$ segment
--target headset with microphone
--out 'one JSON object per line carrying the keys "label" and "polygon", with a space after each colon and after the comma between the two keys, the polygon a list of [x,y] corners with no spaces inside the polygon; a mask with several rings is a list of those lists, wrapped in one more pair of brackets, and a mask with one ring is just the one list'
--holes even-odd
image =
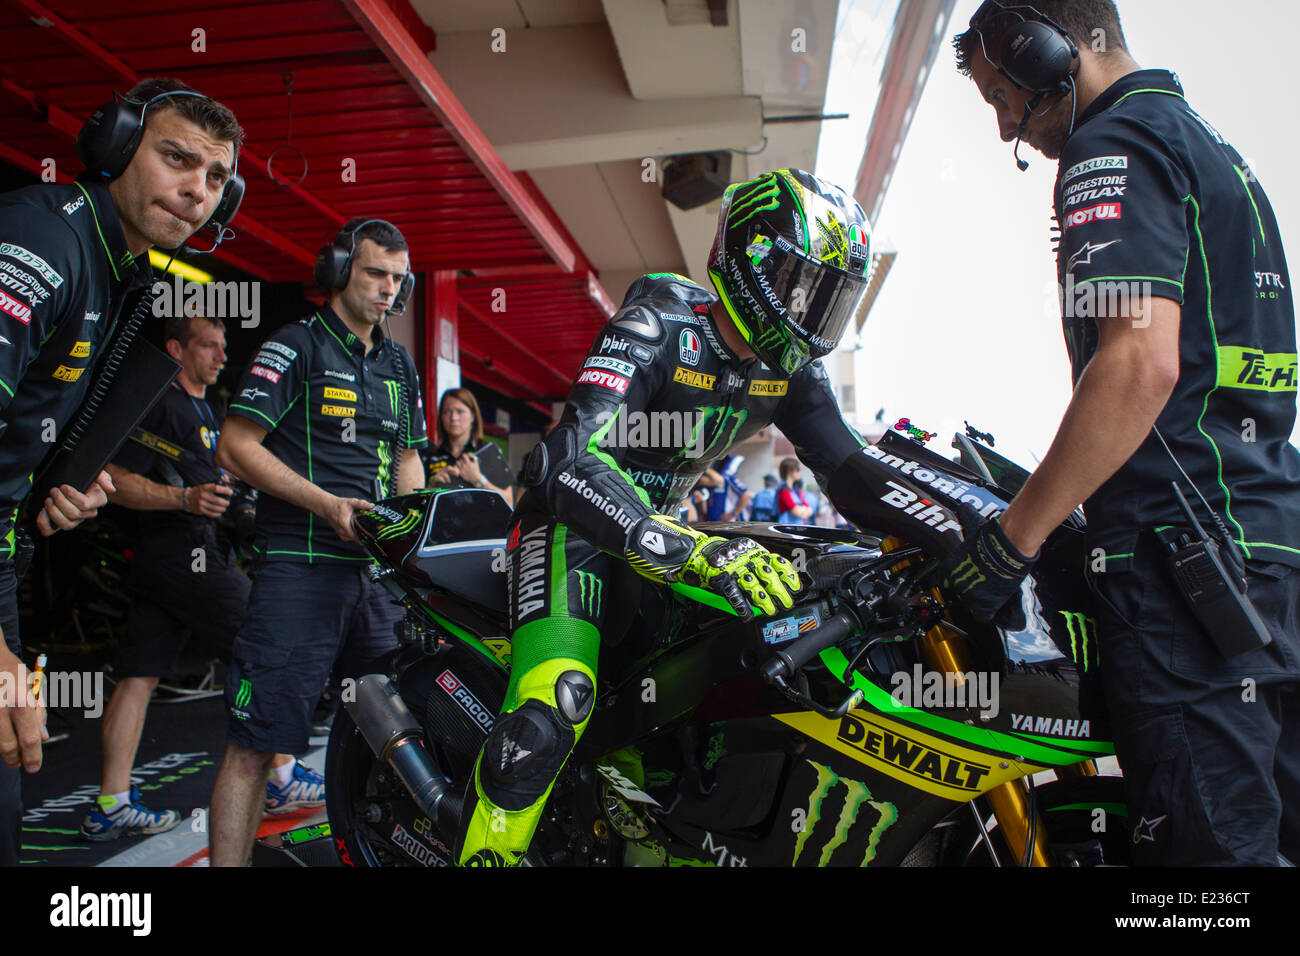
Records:
{"label": "headset with microphone", "polygon": [[[85,121],[78,135],[76,146],[78,155],[88,171],[113,179],[123,175],[142,141],[147,109],[160,101],[173,96],[190,96],[206,99],[211,98],[192,90],[175,90],[161,93],[145,101],[127,99],[115,100],[100,107]],[[238,173],[238,161],[236,148],[235,167],[223,188],[222,196],[216,208],[200,229],[210,227],[216,231],[216,238],[210,253],[226,238],[233,234],[228,228],[242,201],[245,191],[245,181]]]}
{"label": "headset with microphone", "polygon": [[[355,252],[358,232],[370,224],[380,224],[400,233],[391,223],[380,219],[365,219],[350,229],[341,230],[331,243],[322,248],[318,254],[313,271],[315,282],[326,291],[341,291],[346,288],[350,277],[352,259]],[[408,271],[402,279],[392,304],[388,310],[388,315],[402,315],[414,287],[415,277]]]}
{"label": "headset with microphone", "polygon": [[[1004,6],[995,0],[985,0],[970,21],[970,27],[979,37],[983,56],[999,73],[1018,88],[1035,96],[1027,102],[1024,116],[1017,131],[1016,162],[1022,172],[1028,169],[1029,163],[1019,158],[1018,152],[1031,116],[1045,115],[1035,112],[1047,96],[1062,98],[1069,93],[1077,96],[1074,75],[1079,58],[1079,49],[1066,30],[1031,5]],[[1029,11],[1036,19],[1027,19],[1020,10]],[[997,58],[988,55],[991,46]],[[1074,118],[1072,114],[1071,129],[1073,133]]]}

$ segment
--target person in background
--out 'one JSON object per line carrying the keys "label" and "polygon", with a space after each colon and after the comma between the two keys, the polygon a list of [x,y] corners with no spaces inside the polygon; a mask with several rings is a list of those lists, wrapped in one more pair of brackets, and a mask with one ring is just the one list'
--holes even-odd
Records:
{"label": "person in background", "polygon": [[444,391],[439,404],[438,425],[438,444],[427,449],[424,456],[428,487],[457,488],[475,487],[497,492],[513,507],[513,476],[503,454],[495,444],[484,436],[482,415],[474,395],[467,387]]}
{"label": "person in background", "polygon": [[811,525],[813,512],[802,489],[800,480],[801,466],[796,458],[786,458],[780,464],[779,468],[782,484],[777,494],[778,521],[783,524],[804,525]]}
{"label": "person in background", "polygon": [[769,474],[764,477],[764,488],[755,494],[752,501],[752,512],[750,520],[757,522],[768,522],[775,521],[778,515],[777,506],[778,478],[774,475]]}

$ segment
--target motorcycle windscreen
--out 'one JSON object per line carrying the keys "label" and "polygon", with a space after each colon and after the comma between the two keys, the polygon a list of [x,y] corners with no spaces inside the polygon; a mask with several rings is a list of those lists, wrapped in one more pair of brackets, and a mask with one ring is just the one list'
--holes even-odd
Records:
{"label": "motorcycle windscreen", "polygon": [[786,307],[785,322],[794,334],[807,344],[812,355],[819,358],[834,351],[847,327],[857,312],[869,287],[869,277],[848,272],[831,265],[811,259],[779,237],[756,265],[761,293],[770,292],[775,299]]}

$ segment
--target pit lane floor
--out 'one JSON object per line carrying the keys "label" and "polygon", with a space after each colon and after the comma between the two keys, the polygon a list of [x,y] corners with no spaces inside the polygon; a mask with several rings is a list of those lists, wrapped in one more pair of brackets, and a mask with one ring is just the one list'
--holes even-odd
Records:
{"label": "pit lane floor", "polygon": [[[149,709],[133,773],[133,783],[140,787],[142,801],[152,809],[174,808],[182,812],[182,822],[170,832],[147,837],[129,837],[98,843],[85,840],[79,833],[80,824],[99,791],[101,722],[75,712],[52,715],[49,724],[51,736],[66,732],[69,738],[48,746],[42,771],[23,778],[24,811],[20,866],[208,866],[208,802],[225,747],[225,707],[220,697],[167,704],[156,698]],[[264,818],[257,834],[261,837],[326,821],[324,807]],[[316,771],[323,771],[327,737],[312,737],[309,750],[299,758]]]}

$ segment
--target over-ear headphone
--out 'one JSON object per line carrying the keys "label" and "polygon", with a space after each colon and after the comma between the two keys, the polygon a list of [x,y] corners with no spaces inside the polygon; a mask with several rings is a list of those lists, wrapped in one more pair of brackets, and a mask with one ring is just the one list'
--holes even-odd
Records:
{"label": "over-ear headphone", "polygon": [[[1035,93],[1067,93],[1079,51],[1074,41],[1062,27],[1030,5],[1004,6],[993,0],[985,0],[969,23],[984,44],[984,53],[991,63],[1000,63],[999,72],[1021,89]],[[1008,23],[998,25],[995,19],[1009,13]],[[1015,11],[1028,11],[1038,19],[1030,20]],[[986,35],[986,28],[1001,26]]]}
{"label": "over-ear headphone", "polygon": [[[161,93],[146,101],[125,99],[115,100],[100,107],[84,123],[79,133],[76,144],[78,155],[88,171],[115,179],[126,170],[142,139],[147,108],[171,96],[191,96],[210,99],[197,91],[176,90]],[[216,208],[204,225],[216,227],[219,233],[230,224],[240,206],[245,190],[244,179],[237,173],[238,161],[236,149],[235,167],[223,190],[222,196]]]}
{"label": "over-ear headphone", "polygon": [[[369,224],[381,224],[400,233],[391,223],[380,219],[365,219],[350,229],[341,230],[330,244],[322,248],[318,254],[313,271],[314,278],[318,286],[327,291],[334,290],[341,291],[346,288],[350,277],[351,260],[355,251],[358,232]],[[413,291],[415,276],[408,271],[401,281],[393,302],[388,311],[390,315],[402,315]]]}

